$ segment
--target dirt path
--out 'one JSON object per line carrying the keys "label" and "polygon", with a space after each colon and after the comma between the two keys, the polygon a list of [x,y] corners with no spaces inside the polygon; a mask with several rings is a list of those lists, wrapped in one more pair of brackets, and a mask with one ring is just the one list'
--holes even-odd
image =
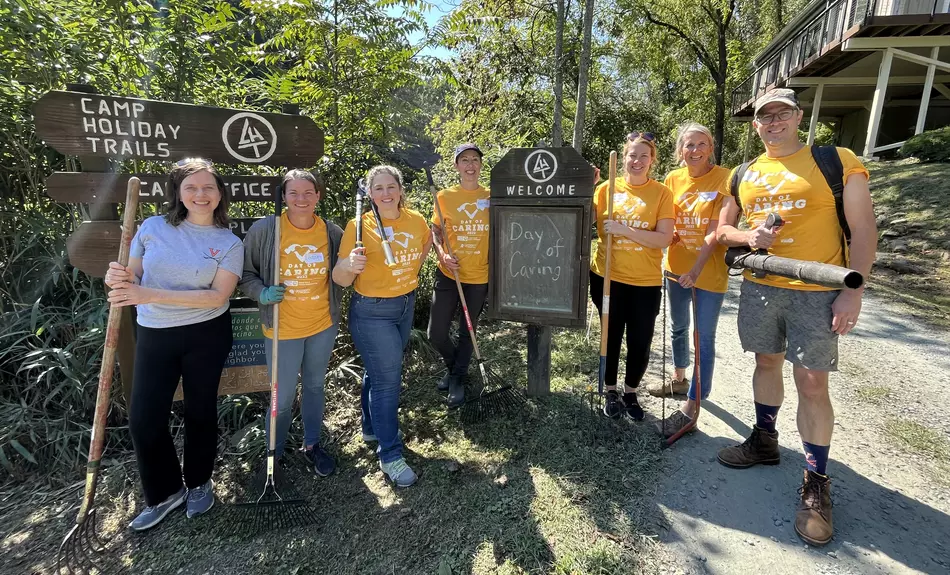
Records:
{"label": "dirt path", "polygon": [[[874,295],[867,296],[861,322],[853,334],[841,339],[841,371],[830,380],[837,419],[828,470],[833,480],[835,539],[822,549],[806,546],[796,535],[792,525],[803,466],[802,448],[795,424],[797,400],[788,363],[786,367],[786,398],[778,423],[783,460],[780,466],[733,470],[716,463],[717,449],[744,440],[753,421],[751,386],[753,358],[742,353],[736,332],[737,293],[734,285],[724,307],[718,333],[715,385],[710,402],[704,402],[699,432],[682,440],[668,453],[668,472],[656,495],[658,536],[678,557],[675,570],[691,573],[877,573],[950,573],[950,488],[944,450],[935,457],[919,454],[892,437],[902,430],[922,431],[909,421],[925,426],[946,445],[950,430],[945,414],[950,398],[950,348],[947,335],[913,320],[898,307]],[[658,399],[650,403],[650,412],[659,416],[661,404]]]}

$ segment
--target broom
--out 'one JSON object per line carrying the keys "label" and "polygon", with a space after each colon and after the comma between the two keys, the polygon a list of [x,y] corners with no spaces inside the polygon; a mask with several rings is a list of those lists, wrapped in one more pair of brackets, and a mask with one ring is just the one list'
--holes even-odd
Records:
{"label": "broom", "polygon": [[[452,271],[457,288],[465,321],[482,381],[482,385],[477,396],[466,400],[460,408],[462,422],[476,422],[517,409],[525,403],[524,396],[509,383],[503,383],[502,379],[488,367],[479,350],[473,325],[460,280],[457,271]],[[440,226],[443,248],[452,258],[455,258],[446,235],[444,220],[430,168],[424,167]]]}
{"label": "broom", "polygon": [[[278,390],[279,304],[275,303],[273,307],[273,323],[271,365],[271,391],[269,417],[268,449],[265,464],[255,477],[251,487],[248,491],[251,495],[250,499],[235,505],[242,518],[243,528],[250,533],[257,534],[266,531],[294,527],[305,527],[316,522],[316,512],[302,496],[279,466],[275,466]],[[281,281],[280,270],[280,257],[281,191],[277,192],[275,202],[274,259],[273,285],[279,285]],[[254,497],[255,492],[260,494]]]}
{"label": "broom", "polygon": [[[104,552],[105,544],[96,532],[97,514],[93,505],[105,440],[106,426],[119,332],[121,307],[110,305],[106,330],[105,344],[100,369],[96,404],[87,465],[85,490],[75,524],[66,535],[59,548],[57,560],[57,574],[63,570],[69,573],[89,573],[93,569],[103,571],[89,555]],[[128,181],[121,233],[120,246],[117,262],[127,267],[133,233],[140,186],[139,178],[131,177]]]}

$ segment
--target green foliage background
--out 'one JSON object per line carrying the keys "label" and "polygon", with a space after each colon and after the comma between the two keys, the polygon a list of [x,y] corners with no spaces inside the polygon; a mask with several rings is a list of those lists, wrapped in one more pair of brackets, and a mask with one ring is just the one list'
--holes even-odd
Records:
{"label": "green foliage background", "polygon": [[[59,469],[62,477],[74,477],[85,458],[106,314],[102,284],[68,265],[64,240],[87,215],[86,207],[54,204],[45,196],[44,177],[52,171],[83,169],[77,158],[66,158],[43,144],[34,133],[31,106],[43,94],[75,82],[90,84],[102,93],[269,111],[293,102],[326,132],[326,155],[315,168],[323,175],[331,192],[321,203],[322,214],[341,223],[347,218],[350,193],[357,178],[376,162],[406,166],[399,151],[432,146],[446,158],[459,141],[476,141],[486,153],[487,169],[510,148],[552,140],[555,8],[553,1],[466,0],[430,29],[423,16],[433,7],[420,0],[0,0],[0,179],[0,469],[18,480],[40,469]],[[588,109],[582,148],[586,158],[602,166],[630,130],[651,131],[659,136],[661,153],[657,175],[672,167],[672,141],[677,125],[689,120],[713,124],[715,87],[708,73],[684,39],[647,21],[635,0],[597,0]],[[659,0],[648,7],[678,23],[705,45],[722,37],[728,49],[728,90],[748,74],[751,59],[803,2],[699,0]],[[584,4],[568,0],[564,42],[564,136],[572,134]],[[227,435],[254,419],[254,400],[230,397],[221,403],[221,424]],[[745,125],[725,123],[725,165],[738,163],[745,143]],[[110,416],[110,449],[128,448],[123,401],[116,401]],[[412,204],[428,215],[431,203],[420,174],[406,170]],[[429,286],[426,274],[417,303],[417,328],[426,325]],[[168,166],[130,161],[113,167],[119,171],[165,170]],[[724,32],[706,15],[717,10],[734,16],[734,24]],[[340,377],[354,378],[350,357],[340,353],[335,368]],[[445,160],[434,171],[439,184],[453,181],[452,167]],[[449,51],[441,60],[420,54],[425,45]],[[237,216],[249,208],[234,207]]]}

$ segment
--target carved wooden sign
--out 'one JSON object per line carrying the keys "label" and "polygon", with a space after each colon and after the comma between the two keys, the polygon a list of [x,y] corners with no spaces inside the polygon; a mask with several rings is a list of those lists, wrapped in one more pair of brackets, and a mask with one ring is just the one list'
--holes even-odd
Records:
{"label": "carved wooden sign", "polygon": [[50,146],[65,155],[91,156],[158,161],[177,161],[186,157],[199,156],[224,164],[252,164],[286,166],[312,166],[323,154],[324,135],[311,118],[298,115],[269,113],[65,91],[51,91],[37,101],[33,109],[37,134]]}
{"label": "carved wooden sign", "polygon": [[[125,174],[86,172],[55,172],[46,178],[47,194],[56,201],[67,203],[124,203],[128,179],[133,176],[138,177],[141,182],[139,197],[139,203],[165,203],[166,191],[167,174]],[[273,201],[274,195],[281,181],[281,177],[230,175],[223,175],[226,189],[230,195],[231,202],[244,201],[258,202]]]}

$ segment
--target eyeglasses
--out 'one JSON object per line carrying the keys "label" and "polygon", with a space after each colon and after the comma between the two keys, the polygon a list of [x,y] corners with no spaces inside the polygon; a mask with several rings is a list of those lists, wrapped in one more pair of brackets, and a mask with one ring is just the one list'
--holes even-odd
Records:
{"label": "eyeglasses", "polygon": [[777,120],[780,121],[786,121],[792,118],[796,111],[796,109],[788,108],[776,113],[771,113],[759,114],[755,116],[756,121],[764,125],[770,124]]}
{"label": "eyeglasses", "polygon": [[191,157],[189,158],[184,158],[175,163],[176,167],[182,167],[190,163],[199,163],[203,164],[208,167],[212,167],[212,162],[206,159],[198,157]]}
{"label": "eyeglasses", "polygon": [[652,142],[655,141],[655,137],[653,133],[649,132],[643,132],[633,131],[627,135],[627,139],[631,141],[638,139],[641,139]]}

